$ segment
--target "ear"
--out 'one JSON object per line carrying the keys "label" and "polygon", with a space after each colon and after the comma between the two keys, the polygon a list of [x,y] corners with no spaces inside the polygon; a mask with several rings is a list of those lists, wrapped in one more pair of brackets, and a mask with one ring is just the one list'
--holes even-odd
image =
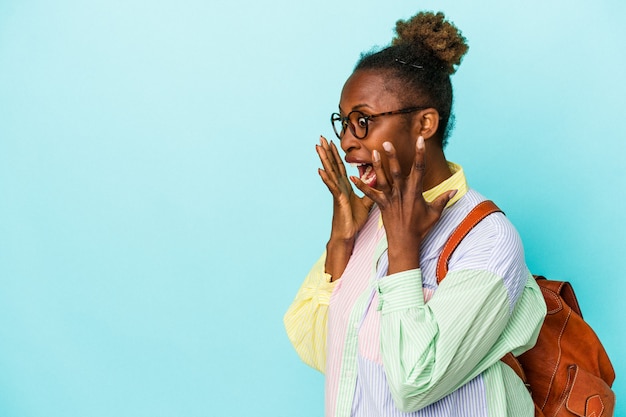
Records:
{"label": "ear", "polygon": [[435,135],[437,131],[439,123],[439,115],[437,110],[433,108],[429,108],[420,111],[413,120],[413,131],[414,137],[423,136],[426,141]]}

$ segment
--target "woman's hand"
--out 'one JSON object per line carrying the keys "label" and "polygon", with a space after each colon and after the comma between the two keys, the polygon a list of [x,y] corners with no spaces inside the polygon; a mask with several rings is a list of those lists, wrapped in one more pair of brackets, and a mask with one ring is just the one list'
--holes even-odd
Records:
{"label": "woman's hand", "polygon": [[370,210],[374,202],[366,196],[362,197],[357,196],[347,176],[345,166],[334,143],[329,144],[325,137],[320,137],[320,145],[316,145],[316,150],[324,168],[317,171],[333,196],[333,213],[331,235],[327,247],[326,271],[335,279],[341,276],[352,252],[356,235],[365,224]]}
{"label": "woman's hand", "polygon": [[388,274],[419,268],[420,264],[419,253],[420,244],[430,230],[439,219],[443,210],[450,199],[456,194],[456,190],[444,192],[431,203],[426,202],[423,197],[424,153],[425,147],[423,138],[419,137],[416,143],[415,159],[408,176],[403,176],[395,149],[390,142],[382,143],[389,163],[390,178],[388,178],[383,168],[379,152],[374,150],[372,156],[377,182],[377,189],[370,188],[357,177],[350,178],[359,189],[379,206],[387,235],[388,245],[389,267]]}

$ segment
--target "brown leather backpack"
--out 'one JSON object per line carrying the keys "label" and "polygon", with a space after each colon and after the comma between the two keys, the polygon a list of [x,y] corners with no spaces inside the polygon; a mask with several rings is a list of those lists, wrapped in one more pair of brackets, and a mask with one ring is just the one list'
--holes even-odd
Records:
{"label": "brown leather backpack", "polygon": [[[547,314],[534,347],[517,358],[510,353],[501,360],[512,367],[528,387],[535,404],[535,416],[540,417],[608,417],[613,416],[615,401],[615,393],[610,389],[616,375],[604,348],[592,328],[584,321],[572,286],[567,282],[553,281],[541,276],[535,277],[544,297],[547,307]],[[445,245],[438,260],[437,271],[438,283],[446,276],[451,255],[462,240],[471,230],[477,224],[489,214],[502,211],[491,201],[484,201],[476,206],[457,227]]]}

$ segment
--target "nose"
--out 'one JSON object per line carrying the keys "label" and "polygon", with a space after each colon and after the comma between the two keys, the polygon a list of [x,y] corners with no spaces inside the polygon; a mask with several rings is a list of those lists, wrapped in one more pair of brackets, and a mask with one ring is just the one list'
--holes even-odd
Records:
{"label": "nose", "polygon": [[350,151],[360,146],[360,140],[355,137],[350,129],[346,129],[343,136],[340,140],[340,144],[343,150],[346,154]]}

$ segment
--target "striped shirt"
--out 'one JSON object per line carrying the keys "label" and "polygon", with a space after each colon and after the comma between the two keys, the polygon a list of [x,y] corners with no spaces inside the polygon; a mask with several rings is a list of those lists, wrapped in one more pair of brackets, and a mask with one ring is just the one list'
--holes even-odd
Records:
{"label": "striped shirt", "polygon": [[324,270],[325,255],[314,265],[285,316],[285,325],[289,337],[303,361],[326,374],[326,417],[490,416],[505,417],[534,416],[532,400],[524,385],[511,369],[498,360],[508,352],[521,353],[534,344],[545,313],[545,305],[540,292],[526,266],[520,237],[502,213],[491,214],[467,235],[451,257],[447,276],[438,287],[435,272],[438,256],[451,233],[473,207],[485,198],[468,188],[461,167],[451,164],[454,175],[424,195],[430,201],[443,192],[453,189],[459,190],[420,247],[420,269],[387,275],[387,242],[378,207],[373,207],[367,222],[358,235],[352,255],[341,278],[333,282]]}

